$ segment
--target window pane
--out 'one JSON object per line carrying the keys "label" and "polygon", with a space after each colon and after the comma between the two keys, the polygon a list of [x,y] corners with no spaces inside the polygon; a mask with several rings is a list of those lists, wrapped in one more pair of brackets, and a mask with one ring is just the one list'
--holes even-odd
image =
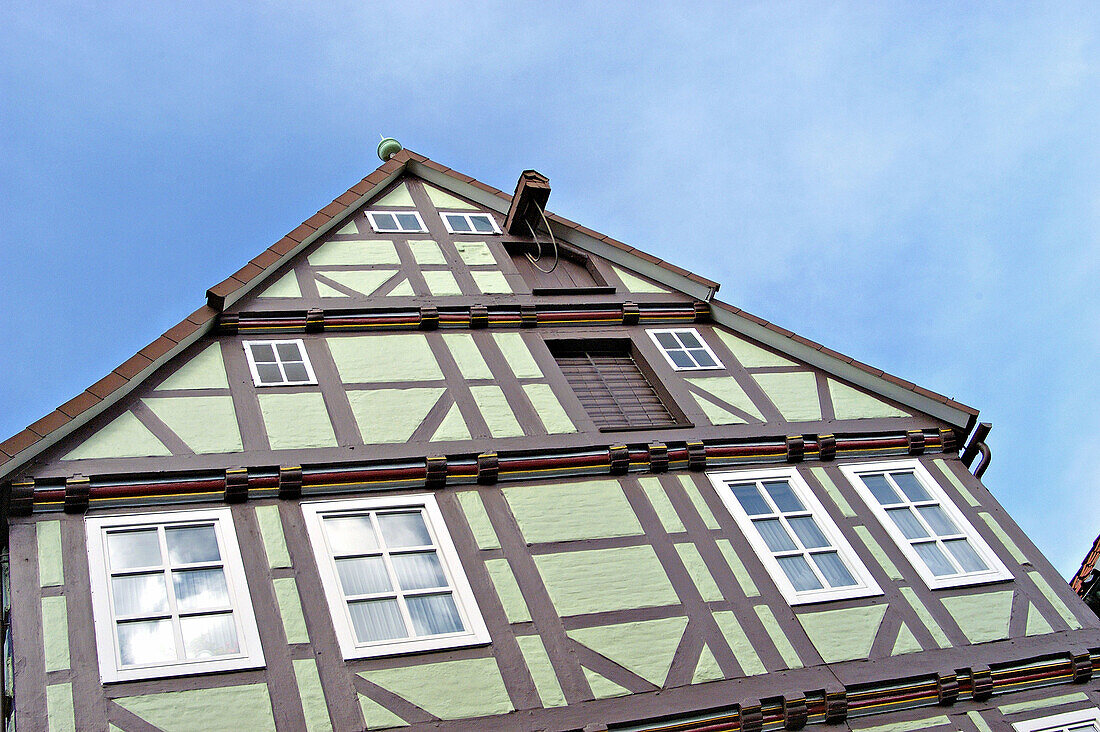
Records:
{"label": "window pane", "polygon": [[765,519],[754,521],[754,524],[761,535],[772,552],[776,552],[796,550],[797,547],[787,532],[778,519]]}
{"label": "window pane", "polygon": [[788,482],[784,480],[782,481],[764,481],[763,485],[781,512],[789,512],[804,511],[805,509]]}
{"label": "window pane", "polygon": [[788,519],[792,528],[805,548],[817,548],[826,547],[831,545],[812,517],[796,517]]}
{"label": "window pane", "polygon": [[397,218],[403,230],[410,231],[419,231],[421,227],[417,219],[416,215],[408,213],[397,214]]}
{"label": "window pane", "polygon": [[905,494],[908,499],[915,502],[932,500],[931,497],[924,487],[920,484],[914,473],[910,472],[903,472],[899,473],[891,473],[890,475]]}
{"label": "window pane", "polygon": [[446,218],[451,228],[455,232],[467,232],[471,231],[471,228],[464,217],[460,215],[447,215]]}
{"label": "window pane", "polygon": [[203,659],[236,654],[240,652],[234,620],[230,612],[221,614],[192,616],[180,618],[180,624],[186,657],[190,659]]}
{"label": "window pane", "polygon": [[392,555],[391,559],[402,591],[442,587],[446,587],[448,583],[435,551],[419,553]]}
{"label": "window pane", "polygon": [[798,592],[822,589],[822,585],[812,571],[802,554],[788,557],[779,557],[778,561],[780,566]]}
{"label": "window pane", "polygon": [[359,643],[367,643],[408,637],[407,631],[396,600],[370,600],[349,603],[349,609],[354,630]]}
{"label": "window pane", "polygon": [[221,557],[215,531],[213,525],[201,525],[173,528],[169,528],[165,531],[170,561],[172,565],[220,561]]}
{"label": "window pane", "polygon": [[336,556],[353,554],[362,554],[376,551],[379,545],[369,515],[359,516],[341,516],[326,518],[324,522],[327,537],[333,552]]}
{"label": "window pane", "polygon": [[373,217],[377,230],[392,231],[397,230],[396,220],[392,214],[384,213],[375,213]]}
{"label": "window pane", "polygon": [[433,635],[460,632],[464,630],[463,625],[452,595],[448,594],[411,597],[407,603],[413,622],[414,632],[418,635]]}
{"label": "window pane", "polygon": [[747,483],[743,484],[732,484],[728,486],[748,515],[772,514],[772,510],[768,505],[761,495],[757,486],[753,483]]}
{"label": "window pane", "polygon": [[272,345],[265,343],[250,343],[249,346],[253,359],[257,363],[271,363],[275,362],[275,353]]}
{"label": "window pane", "polygon": [[173,661],[177,659],[171,622],[167,620],[147,621],[119,623],[117,627],[121,665],[134,665]]}
{"label": "window pane", "polygon": [[667,350],[670,349],[677,349],[681,348],[680,343],[672,333],[664,332],[654,334],[661,347]]}
{"label": "window pane", "polygon": [[935,576],[942,576],[956,574],[957,571],[940,549],[935,542],[914,544],[914,549],[932,572]]}
{"label": "window pane", "polygon": [[475,230],[479,232],[495,232],[494,228],[488,217],[484,216],[475,216],[477,215],[471,217],[472,222]]}
{"label": "window pane", "polygon": [[309,374],[304,364],[298,362],[284,363],[284,369],[287,381],[292,382],[300,382],[309,381]]}
{"label": "window pane", "polygon": [[386,545],[391,548],[431,545],[432,541],[420,512],[380,513],[378,519]]}
{"label": "window pane", "polygon": [[894,488],[888,483],[883,475],[879,474],[873,475],[861,475],[862,480],[880,504],[885,505],[897,504],[902,502]]}
{"label": "window pane", "polygon": [[856,585],[856,580],[835,551],[812,555],[813,560],[831,587],[846,587]]}
{"label": "window pane", "polygon": [[336,566],[345,595],[359,595],[392,591],[392,585],[381,556],[336,560]]}
{"label": "window pane", "polygon": [[703,366],[708,367],[717,365],[713,358],[709,354],[706,350],[700,349],[691,349],[689,352],[699,366]]}
{"label": "window pane", "polygon": [[160,545],[156,529],[146,529],[137,531],[123,532],[110,532],[107,537],[109,560],[112,571],[116,571],[143,567],[158,566],[162,564]]}
{"label": "window pane", "polygon": [[929,537],[928,533],[913,514],[909,508],[901,508],[897,509],[890,509],[886,512],[902,532],[907,539],[915,539]]}
{"label": "window pane", "polygon": [[261,384],[278,384],[283,383],[283,376],[277,364],[273,363],[257,363],[256,370]]}
{"label": "window pane", "polygon": [[230,603],[225,576],[221,568],[178,571],[173,572],[173,583],[179,610],[186,611],[227,607]]}
{"label": "window pane", "polygon": [[112,577],[112,592],[114,600],[115,612],[117,616],[151,615],[168,611],[167,592],[163,572],[152,574],[116,577]]}
{"label": "window pane", "polygon": [[980,572],[989,569],[966,539],[947,540],[943,543],[966,572]]}
{"label": "window pane", "polygon": [[679,331],[677,334],[684,346],[688,348],[702,348],[702,344],[692,331]]}
{"label": "window pane", "polygon": [[297,343],[280,343],[276,346],[280,361],[284,362],[291,361],[303,361],[303,356],[300,351]]}
{"label": "window pane", "polygon": [[937,505],[917,507],[917,510],[935,533],[941,536],[957,534],[962,533],[955,524],[948,516],[941,506]]}
{"label": "window pane", "polygon": [[681,350],[671,350],[667,352],[675,367],[680,368],[692,368],[696,366],[695,362],[691,359],[685,351]]}

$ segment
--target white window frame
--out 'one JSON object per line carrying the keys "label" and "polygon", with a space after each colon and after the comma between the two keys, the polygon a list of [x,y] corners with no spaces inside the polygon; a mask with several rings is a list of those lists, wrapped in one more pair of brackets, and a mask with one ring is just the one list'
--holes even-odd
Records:
{"label": "white window frame", "polygon": [[[647,329],[647,333],[654,344],[664,357],[667,363],[676,371],[701,371],[724,370],[724,366],[720,360],[696,328],[672,328],[668,329]],[[679,333],[691,333],[698,341],[716,365],[711,366],[704,366],[697,363],[693,366],[680,366],[676,364],[669,353],[657,338],[659,334],[671,334],[683,347],[675,350],[684,350],[694,363],[695,359],[689,352],[687,347],[682,344]]]}
{"label": "white window frame", "polygon": [[[788,603],[795,605],[883,595],[882,591],[863,562],[847,540],[796,467],[783,468],[707,473],[713,486]],[[761,480],[786,480],[813,518],[818,527],[829,541],[858,584],[854,586],[806,591],[798,591],[787,576],[751,518],[727,485],[728,483],[751,482]]]}
{"label": "white window frame", "polygon": [[[424,223],[423,219],[418,211],[367,211],[365,213],[372,228],[375,233],[399,234],[412,233],[426,233],[427,229]],[[399,228],[395,229],[388,229],[380,228],[374,217],[379,214],[385,214],[394,216],[394,220],[398,223]],[[396,217],[399,215],[414,215],[418,223],[419,228],[415,229],[410,229],[400,228],[400,223]]]}
{"label": "white window frame", "polygon": [[[246,358],[256,387],[269,387],[311,385],[317,384],[317,380],[302,339],[283,339],[281,340],[248,340],[243,342]],[[276,362],[285,381],[275,383],[265,382],[261,380],[252,350],[253,345],[271,345],[276,355]],[[286,375],[282,360],[279,358],[277,346],[283,344],[295,344],[302,358],[302,362],[309,377],[305,380],[294,381],[286,380]]]}
{"label": "white window frame", "polygon": [[[452,234],[460,235],[481,236],[493,234],[498,235],[502,233],[494,217],[490,214],[482,212],[453,212],[441,211],[440,216],[448,232]],[[471,231],[454,231],[448,218],[450,216],[457,216],[465,218],[470,227]],[[492,232],[477,231],[472,223],[471,217],[486,217],[494,229]]]}
{"label": "white window frame", "polygon": [[1094,730],[1100,730],[1100,709],[1094,707],[1065,713],[1012,723],[1015,732],[1065,732],[1070,726],[1091,722]]}
{"label": "white window frame", "polygon": [[[430,494],[406,494],[408,495],[304,502],[301,506],[339,644],[345,659],[387,656],[485,644],[489,643],[491,639],[434,496]],[[422,510],[465,629],[458,633],[365,643],[358,642],[350,614],[323,525],[323,517],[342,514],[358,514],[370,511],[387,511],[396,509],[417,509]]]}
{"label": "white window frame", "polygon": [[[929,588],[937,589],[995,582],[1012,579],[1013,575],[921,462],[916,459],[840,465],[840,469]],[[989,568],[985,571],[938,577],[931,571],[915,550],[910,541],[898,527],[861,478],[865,473],[878,473],[901,470],[912,470],[918,481],[951,519],[963,532],[958,536],[965,536],[973,549]],[[914,502],[908,501],[897,506],[913,506]]]}
{"label": "white window frame", "polygon": [[[86,517],[85,522],[93,615],[101,680],[105,683],[220,672],[264,667],[265,661],[230,508],[179,511]],[[197,523],[213,523],[218,542],[234,617],[240,653],[209,660],[182,660],[137,666],[122,666],[119,654],[107,551],[106,533],[117,529],[164,528]],[[169,558],[161,557],[165,567]]]}

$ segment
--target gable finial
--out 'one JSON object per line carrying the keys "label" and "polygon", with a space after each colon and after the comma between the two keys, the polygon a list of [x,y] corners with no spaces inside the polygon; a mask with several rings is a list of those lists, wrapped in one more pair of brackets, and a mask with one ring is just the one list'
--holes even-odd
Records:
{"label": "gable finial", "polygon": [[403,149],[402,146],[396,139],[383,137],[377,148],[378,157],[384,162],[388,161],[392,157],[398,152]]}

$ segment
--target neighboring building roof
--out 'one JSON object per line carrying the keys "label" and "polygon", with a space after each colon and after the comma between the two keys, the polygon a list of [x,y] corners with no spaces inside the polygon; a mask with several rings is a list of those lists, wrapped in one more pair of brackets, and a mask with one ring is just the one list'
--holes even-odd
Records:
{"label": "neighboring building roof", "polygon": [[[406,149],[395,155],[222,282],[208,289],[206,303],[86,390],[0,444],[0,478],[9,475],[26,462],[122,398],[167,361],[203,336],[215,325],[219,314],[261,283],[280,266],[322,236],[351,211],[365,203],[403,173],[413,174],[494,210],[506,212],[513,196]],[[713,320],[774,348],[877,393],[920,410],[968,432],[976,421],[975,409],[860,362],[731,305],[713,299],[719,284],[548,211],[548,220],[567,237],[570,243],[699,299],[711,302]]]}

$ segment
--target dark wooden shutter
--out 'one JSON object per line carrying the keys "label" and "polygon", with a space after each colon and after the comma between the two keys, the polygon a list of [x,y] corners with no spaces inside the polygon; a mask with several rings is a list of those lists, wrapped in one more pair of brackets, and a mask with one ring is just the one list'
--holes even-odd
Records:
{"label": "dark wooden shutter", "polygon": [[602,429],[628,429],[675,426],[677,422],[639,367],[627,347],[602,346],[583,349],[571,348],[559,350],[555,357],[563,373],[590,417]]}

